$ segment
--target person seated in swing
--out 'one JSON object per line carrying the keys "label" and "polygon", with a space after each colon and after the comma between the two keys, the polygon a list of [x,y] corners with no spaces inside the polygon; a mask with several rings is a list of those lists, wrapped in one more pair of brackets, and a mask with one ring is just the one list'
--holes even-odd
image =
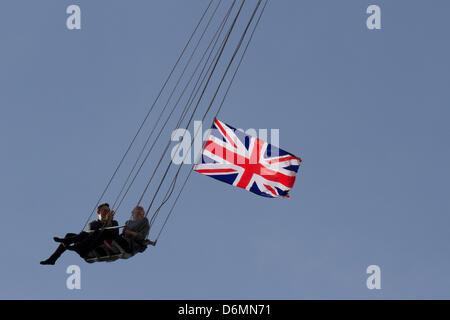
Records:
{"label": "person seated in swing", "polygon": [[145,212],[144,208],[140,206],[136,206],[132,211],[132,218],[125,223],[125,227],[121,235],[114,238],[117,244],[123,248],[125,252],[133,254],[133,255],[139,252],[143,252],[147,248],[147,244],[154,246],[156,245],[156,241],[146,240],[150,230],[150,225],[148,220],[145,216]]}
{"label": "person seated in swing", "polygon": [[54,241],[60,243],[60,244],[53,254],[47,259],[40,262],[43,265],[54,265],[59,257],[67,250],[75,251],[82,257],[86,255],[92,249],[104,243],[105,240],[110,241],[119,235],[118,228],[109,230],[104,230],[104,228],[113,227],[118,227],[118,222],[113,219],[114,215],[114,211],[111,211],[108,203],[102,203],[97,209],[98,219],[89,223],[87,232],[83,231],[79,234],[69,233],[63,238],[53,237]]}

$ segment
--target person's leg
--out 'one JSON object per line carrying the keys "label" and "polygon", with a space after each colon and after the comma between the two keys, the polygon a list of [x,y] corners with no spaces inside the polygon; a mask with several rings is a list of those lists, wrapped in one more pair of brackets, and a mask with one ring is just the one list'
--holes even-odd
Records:
{"label": "person's leg", "polygon": [[78,234],[72,233],[67,233],[63,239],[58,238],[54,238],[56,242],[61,242],[61,243],[52,255],[46,260],[40,262],[40,264],[47,265],[54,265],[58,258],[66,251],[67,247],[67,245],[74,243],[80,242],[89,237],[90,234],[86,232],[82,231],[82,232]]}
{"label": "person's leg", "polygon": [[93,232],[88,234],[84,239],[78,242],[71,246],[68,246],[67,249],[74,251],[76,251],[80,256],[84,256],[91,250],[103,243],[103,237],[102,239],[103,231],[101,230],[97,230]]}
{"label": "person's leg", "polygon": [[45,260],[40,262],[40,264],[45,265],[54,265],[58,258],[65,252],[66,248],[63,244],[60,244],[53,254],[47,259]]}
{"label": "person's leg", "polygon": [[90,234],[86,232],[83,231],[78,234],[73,233],[69,233],[63,238],[54,237],[54,240],[57,242],[63,243],[67,245],[75,243],[82,241],[88,237],[89,237]]}

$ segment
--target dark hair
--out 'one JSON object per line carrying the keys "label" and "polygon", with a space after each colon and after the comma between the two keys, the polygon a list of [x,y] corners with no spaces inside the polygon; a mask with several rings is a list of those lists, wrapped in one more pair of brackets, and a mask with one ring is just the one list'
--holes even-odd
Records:
{"label": "dark hair", "polygon": [[97,210],[101,210],[102,208],[106,206],[107,207],[109,208],[109,204],[108,203],[104,203],[100,205],[99,205],[97,209]]}

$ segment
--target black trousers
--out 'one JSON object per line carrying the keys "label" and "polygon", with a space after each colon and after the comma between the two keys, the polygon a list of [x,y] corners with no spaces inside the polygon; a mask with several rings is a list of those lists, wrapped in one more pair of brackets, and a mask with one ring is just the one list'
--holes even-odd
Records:
{"label": "black trousers", "polygon": [[[64,238],[66,244],[71,244],[76,243],[85,239],[89,236],[89,233],[82,231],[82,232],[78,234],[72,233],[67,233]],[[60,256],[66,251],[66,247],[64,244],[60,244],[55,251],[49,258],[48,260],[52,261],[54,264]]]}
{"label": "black trousers", "polygon": [[97,230],[95,231],[90,233],[86,236],[77,237],[78,241],[73,243],[75,244],[69,248],[78,253],[81,257],[85,257],[89,252],[104,243],[103,242],[103,241],[108,239],[107,233],[101,230]]}
{"label": "black trousers", "polygon": [[49,260],[55,263],[60,256],[67,250],[67,246],[71,245],[72,250],[78,253],[82,258],[91,250],[103,243],[103,233],[101,230],[97,230],[89,233],[83,231],[78,234],[72,233],[67,233],[64,238],[64,244],[60,244],[53,254],[50,256]]}

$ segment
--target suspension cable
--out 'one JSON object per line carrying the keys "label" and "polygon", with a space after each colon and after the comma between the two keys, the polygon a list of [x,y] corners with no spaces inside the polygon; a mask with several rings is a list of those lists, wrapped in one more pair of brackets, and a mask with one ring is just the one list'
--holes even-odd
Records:
{"label": "suspension cable", "polygon": [[[233,30],[237,20],[242,10],[242,8],[246,0],[242,0],[241,5],[233,21],[233,22],[228,31],[225,39],[215,62],[212,70],[198,100],[198,101],[190,118],[188,124],[189,125],[202,99],[212,77],[215,71],[219,61],[223,53],[231,33]],[[155,173],[162,161],[167,150],[170,145],[171,140],[169,139],[168,143],[153,173],[152,177],[148,183],[141,197],[141,201],[145,194]],[[167,174],[167,169],[158,189],[158,191],[164,179]],[[148,214],[148,212],[151,206],[146,212],[146,217]],[[157,193],[156,193],[152,201],[153,202],[155,198]],[[151,224],[153,222],[150,222],[150,226]]]}
{"label": "suspension cable", "polygon": [[[131,170],[114,202],[112,208],[114,209],[120,196],[124,190],[145,149],[147,146],[163,114],[166,110],[173,95],[181,81],[190,63],[198,48],[216,13],[218,8],[223,0],[220,0],[214,10],[203,31],[200,37],[187,62],[186,63],[184,68],[170,94],[165,104],[158,117],[158,118],[146,140]],[[161,128],[164,129],[165,125]]]}
{"label": "suspension cable", "polygon": [[207,7],[204,11],[199,21],[193,31],[186,44],[175,63],[170,72],[162,87],[145,117],[138,129],[134,137],[129,145],[111,177],[96,203],[84,225],[82,231],[85,229],[91,218],[98,206],[100,202],[109,188],[116,175],[128,154],[134,144],[134,143],[146,122],[149,116],[153,110],[162,93],[167,85],[180,61],[194,36],[197,30],[204,18],[214,0],[210,0],[210,1]]}
{"label": "suspension cable", "polygon": [[[248,30],[260,4],[262,0],[259,0],[257,5],[253,13],[235,50],[225,71],[217,88],[206,111],[203,116],[202,120],[203,122],[207,114],[211,108],[219,91],[221,86],[224,81],[233,62],[242,44]],[[160,183],[155,193],[147,211],[148,213],[152,206],[157,195],[172,164],[172,161],[170,160],[166,170]],[[159,210],[156,210],[152,217],[150,221],[150,227],[152,227],[155,220],[158,214]],[[191,142],[191,143],[187,152],[189,152],[191,147],[194,142],[195,137]],[[193,113],[188,123],[188,127],[192,119]],[[175,153],[179,150],[180,145],[179,144],[177,150]],[[235,19],[236,21],[239,14],[239,12]],[[241,5],[241,10],[245,1]]]}
{"label": "suspension cable", "polygon": [[[187,111],[192,103],[196,94],[197,94],[200,87],[198,85],[201,78],[209,61],[222,31],[230,14],[236,0],[234,0],[226,16],[222,21],[221,25],[214,36],[200,61],[196,67],[194,72],[191,77],[188,84],[185,87],[183,91],[169,116],[166,120],[165,125],[169,119],[171,115],[180,101],[184,93],[201,64],[206,54],[214,40],[214,44],[203,68],[194,86],[193,91],[190,95],[188,102],[184,108],[180,119],[175,127],[176,128],[178,127],[185,116]],[[130,189],[140,172],[143,166],[146,162],[158,139],[162,132],[163,127],[159,132],[155,140],[148,151],[142,162],[140,166],[136,172],[132,180],[117,207],[118,209],[124,200]],[[209,71],[208,71],[203,79],[200,83],[203,83],[205,78]],[[151,178],[153,178],[157,168],[156,167]],[[197,93],[194,93],[198,86]],[[142,199],[142,198],[138,201],[138,205]]]}
{"label": "suspension cable", "polygon": [[[262,16],[267,6],[268,0],[266,0],[257,20],[254,27],[249,39],[242,54],[238,64],[231,80],[221,102],[217,111],[214,117],[215,120],[220,112],[235,78],[238,71],[246,54]],[[170,209],[168,214],[165,219],[163,224],[154,240],[158,240],[167,223],[180,196],[183,191],[186,184],[190,177],[194,167],[198,162],[203,150],[204,144],[203,145],[202,150],[197,158],[192,165],[190,170]],[[166,197],[164,202],[158,207],[157,211],[159,211],[163,205],[167,202],[170,196],[173,192],[173,189],[166,193]],[[181,164],[176,174],[174,180],[175,182],[180,172]],[[195,133],[193,142],[197,136],[199,130],[197,128],[197,132]],[[255,12],[257,11],[260,3],[258,3]],[[189,151],[187,151],[185,157],[186,157]],[[250,26],[251,20],[249,24]]]}
{"label": "suspension cable", "polygon": [[[215,115],[214,120],[218,115],[219,114],[228,94],[232,84],[246,54],[246,53],[261,19],[266,7],[269,0],[266,0],[264,5],[260,13],[256,23],[242,55],[230,83],[218,109]],[[187,176],[172,205],[156,238],[155,237],[155,241],[157,241],[166,225],[168,220],[172,213],[176,205],[176,204],[180,197],[190,177],[194,167],[198,162],[200,157],[201,157],[204,146],[203,147],[195,162],[192,165]],[[198,134],[196,132],[195,136]],[[160,206],[158,210],[162,207]]]}
{"label": "suspension cable", "polygon": [[[221,49],[219,56],[215,63],[214,67],[202,92],[200,96],[196,106],[186,126],[189,127],[195,113],[202,99],[216,68],[221,57],[223,53],[229,38],[233,30],[237,20],[240,14],[245,3],[245,0],[243,0],[230,28],[224,41],[224,44]],[[147,210],[146,214],[147,216],[149,212],[164,181],[170,168],[173,161],[169,160],[169,164],[163,175],[163,178],[162,178]],[[214,100],[218,90],[223,82],[223,78],[219,85],[215,93],[209,106],[208,107],[208,111],[211,106]],[[152,216],[150,223],[150,228],[151,228],[157,215],[156,211]],[[179,144],[175,154],[178,150],[180,145]],[[168,147],[170,143],[170,140],[167,146]],[[183,136],[184,139],[184,133]]]}

